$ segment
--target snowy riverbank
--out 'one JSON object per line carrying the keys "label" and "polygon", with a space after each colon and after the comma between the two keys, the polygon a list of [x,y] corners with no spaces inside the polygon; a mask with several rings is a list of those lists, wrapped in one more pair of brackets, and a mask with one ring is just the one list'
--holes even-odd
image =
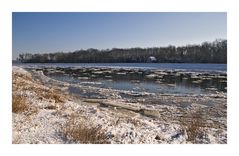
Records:
{"label": "snowy riverbank", "polygon": [[[214,100],[215,96],[210,96],[196,97],[191,96],[187,97],[182,97],[163,95],[159,98],[165,101],[178,102],[185,100],[192,102],[191,107],[187,108],[178,107],[177,104],[173,105],[145,105],[144,101],[135,103],[127,102],[116,98],[98,99],[81,99],[65,92],[64,87],[51,85],[47,85],[42,81],[32,77],[31,73],[21,68],[13,66],[13,109],[15,104],[17,107],[13,111],[13,143],[80,143],[166,143],[227,143],[226,106],[226,96],[216,96],[220,104],[215,107],[206,106],[197,103],[202,97],[204,101],[210,101]],[[81,128],[78,124],[82,124],[89,129],[100,126],[99,130],[103,133],[99,133],[104,137],[104,141],[100,142],[95,141],[89,142],[80,140],[80,135],[76,134],[74,127]],[[89,87],[90,91],[103,92],[106,94],[112,94],[117,91],[110,89],[104,89]],[[23,107],[19,106],[18,103],[23,103]],[[67,86],[68,84],[62,84]]]}

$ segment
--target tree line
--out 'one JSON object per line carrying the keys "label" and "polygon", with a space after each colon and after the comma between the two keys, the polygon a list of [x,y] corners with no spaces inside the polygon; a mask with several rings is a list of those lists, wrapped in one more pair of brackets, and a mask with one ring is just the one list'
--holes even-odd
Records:
{"label": "tree line", "polygon": [[79,50],[72,52],[65,53],[63,52],[48,53],[40,54],[41,53],[35,54],[27,53],[19,54],[17,60],[23,63],[144,63],[148,62],[165,63],[227,63],[227,40],[223,39],[218,39],[212,42],[203,42],[202,44],[198,44],[182,46],[178,46],[178,47],[170,45],[166,47],[138,48],[117,48],[100,50],[91,48],[86,50]]}

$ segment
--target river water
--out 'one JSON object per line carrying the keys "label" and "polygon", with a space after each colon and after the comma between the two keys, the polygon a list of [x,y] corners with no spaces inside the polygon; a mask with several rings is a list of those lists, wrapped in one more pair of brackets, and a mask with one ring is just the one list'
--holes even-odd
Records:
{"label": "river water", "polygon": [[24,64],[18,63],[12,64],[24,67],[70,67],[98,67],[117,68],[131,68],[150,69],[157,69],[174,70],[178,70],[197,71],[203,71],[201,72],[210,71],[215,71],[226,72],[227,70],[227,64],[203,64],[183,63],[28,63]]}
{"label": "river water", "polygon": [[[110,88],[118,90],[122,90],[139,92],[162,93],[185,94],[202,94],[214,91],[221,91],[226,92],[227,82],[227,64],[199,64],[177,63],[44,63],[46,64],[38,63],[34,64],[30,63],[26,64],[12,64],[28,69],[42,69],[45,75],[57,80],[74,84],[78,84],[86,86],[92,86],[102,88]],[[149,78],[149,75],[155,75],[155,71],[170,71],[163,75],[160,75],[153,78]],[[71,92],[76,92],[72,89],[71,87]]]}

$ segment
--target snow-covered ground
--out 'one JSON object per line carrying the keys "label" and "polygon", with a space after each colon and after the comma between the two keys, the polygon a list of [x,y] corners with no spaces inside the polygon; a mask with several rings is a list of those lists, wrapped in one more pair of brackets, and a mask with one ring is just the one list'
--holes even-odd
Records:
{"label": "snow-covered ground", "polygon": [[[184,110],[172,105],[160,105],[156,106],[144,105],[141,103],[128,103],[119,99],[110,98],[103,100],[80,99],[71,95],[64,93],[62,88],[55,86],[46,86],[43,82],[33,79],[31,74],[22,68],[14,66],[13,69],[13,94],[24,97],[25,98],[30,109],[27,111],[13,113],[13,122],[12,126],[13,136],[13,143],[46,143],[48,144],[81,143],[81,141],[75,141],[64,134],[64,129],[68,121],[74,116],[79,121],[84,119],[90,127],[100,125],[104,131],[110,143],[132,143],[136,144],[147,143],[192,143],[188,138],[187,130],[185,129],[185,125],[177,119],[191,111],[200,108],[204,110],[211,110],[205,106],[199,105],[195,102],[190,110]],[[201,134],[195,138],[195,143],[227,143],[226,114],[222,117],[213,119],[207,118],[203,127],[198,127]],[[226,99],[222,98],[223,105],[218,111],[214,109],[215,113],[222,113],[221,109],[226,109]],[[103,89],[98,91],[114,92],[110,90]],[[206,100],[212,100],[213,97],[208,96]],[[167,97],[164,98],[173,98],[177,101],[176,97]],[[48,94],[55,94],[52,96],[48,96]]]}

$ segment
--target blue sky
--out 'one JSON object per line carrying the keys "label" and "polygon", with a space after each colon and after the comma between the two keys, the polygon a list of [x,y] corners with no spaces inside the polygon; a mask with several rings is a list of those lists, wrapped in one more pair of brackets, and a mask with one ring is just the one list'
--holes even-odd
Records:
{"label": "blue sky", "polygon": [[227,39],[227,17],[226,13],[164,13],[160,12],[144,13],[101,13],[97,12],[91,13],[86,13],[82,12],[76,13],[30,13],[16,12],[12,14],[13,26],[13,60],[17,57],[19,53],[45,53],[62,51],[67,52],[82,49],[95,48],[99,49],[116,48],[145,47],[153,47],[166,46],[170,44],[177,46],[189,44],[199,44],[204,41],[212,41],[218,38]]}

